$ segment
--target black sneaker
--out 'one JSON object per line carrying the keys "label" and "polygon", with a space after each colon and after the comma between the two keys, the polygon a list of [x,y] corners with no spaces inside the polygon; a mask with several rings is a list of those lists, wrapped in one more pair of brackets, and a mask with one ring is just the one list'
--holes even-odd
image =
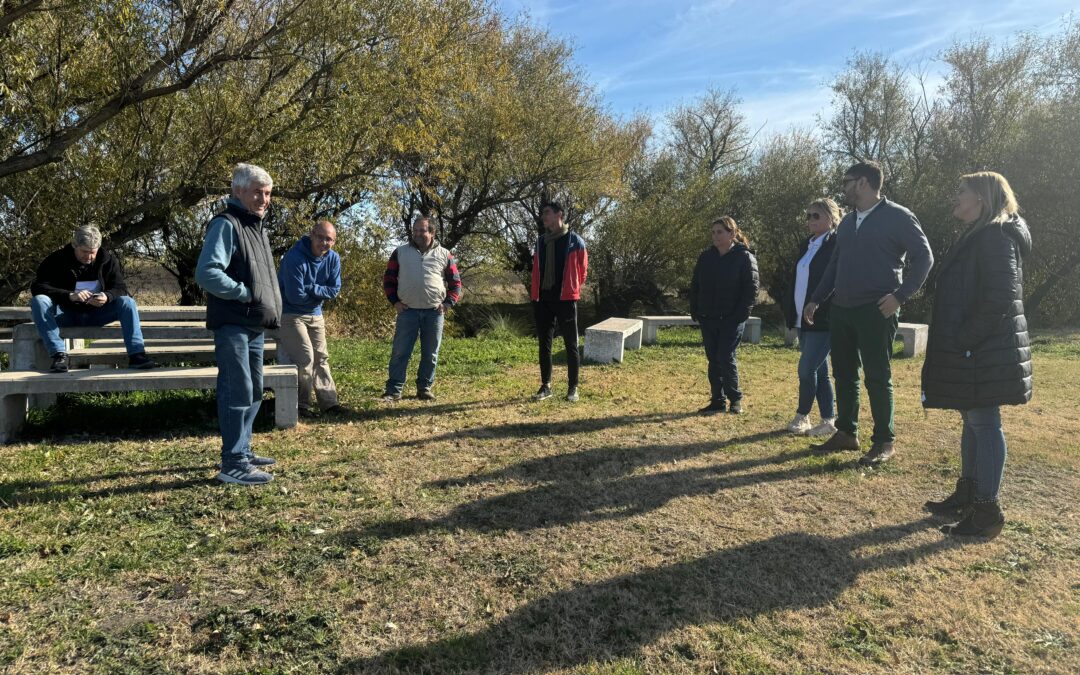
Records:
{"label": "black sneaker", "polygon": [[337,405],[332,406],[324,411],[323,410],[324,414],[327,414],[335,416],[342,416],[352,414],[353,412],[352,410],[346,407],[339,404],[335,404]]}
{"label": "black sneaker", "polygon": [[319,419],[319,414],[309,408],[298,408],[298,416],[305,419]]}
{"label": "black sneaker", "polygon": [[381,397],[381,400],[385,402],[395,402],[400,401],[402,397],[400,392],[385,391]]}
{"label": "black sneaker", "polygon": [[729,412],[736,415],[744,413],[744,411],[742,403],[740,398],[740,400],[731,402],[729,408]]}
{"label": "black sneaker", "polygon": [[714,400],[704,407],[698,410],[698,413],[704,415],[709,415],[726,412],[726,403],[722,400]]}
{"label": "black sneaker", "polygon": [[569,389],[566,399],[569,402],[577,402],[579,399],[579,395],[576,386]]}
{"label": "black sneaker", "polygon": [[546,399],[552,396],[551,388],[549,384],[542,384],[538,391],[532,396],[533,400],[538,401]]}
{"label": "black sneaker", "polygon": [[50,368],[50,372],[59,373],[68,372],[69,368],[68,357],[66,353],[61,352],[54,355]]}
{"label": "black sneaker", "polygon": [[140,353],[129,355],[129,368],[144,370],[156,368],[159,365],[148,357],[144,351]]}
{"label": "black sneaker", "polygon": [[427,388],[418,390],[417,395],[417,399],[424,401],[435,401],[436,397],[433,393],[430,388]]}

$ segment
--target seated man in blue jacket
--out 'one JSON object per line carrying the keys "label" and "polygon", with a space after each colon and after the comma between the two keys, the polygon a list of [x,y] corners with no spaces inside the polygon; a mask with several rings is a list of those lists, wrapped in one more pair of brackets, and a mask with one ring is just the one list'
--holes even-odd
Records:
{"label": "seated man in blue jacket", "polygon": [[40,265],[31,286],[31,314],[43,343],[52,359],[51,372],[67,372],[69,365],[65,345],[60,336],[60,328],[74,326],[102,326],[119,320],[131,368],[140,369],[154,368],[158,365],[146,355],[137,307],[134,299],[129,295],[118,259],[101,246],[102,236],[97,227],[87,225],[74,230],[71,243],[47,256]]}
{"label": "seated man in blue jacket", "polygon": [[347,412],[339,403],[335,384],[330,369],[322,307],[323,301],[335,298],[341,290],[341,268],[340,257],[332,248],[336,240],[336,230],[330,220],[318,220],[308,235],[303,235],[284,256],[279,269],[278,276],[283,302],[283,311],[279,336],[279,348],[298,369],[298,414],[308,418],[316,416],[310,405],[313,392],[321,412],[336,414]]}

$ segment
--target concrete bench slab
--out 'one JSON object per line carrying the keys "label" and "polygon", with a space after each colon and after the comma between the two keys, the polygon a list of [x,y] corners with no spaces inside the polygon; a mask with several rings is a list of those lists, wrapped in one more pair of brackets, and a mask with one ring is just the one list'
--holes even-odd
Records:
{"label": "concrete bench slab", "polygon": [[[642,339],[642,344],[654,344],[657,340],[657,331],[659,327],[678,326],[695,326],[699,324],[689,316],[683,315],[643,315],[636,318],[643,322]],[[745,325],[743,340],[753,344],[759,344],[762,336],[761,320],[757,317],[749,317]]]}
{"label": "concrete bench slab", "polygon": [[[211,343],[202,343],[198,344],[147,345],[147,353],[155,361],[159,363],[194,362],[199,363],[215,363],[215,346]],[[90,365],[126,366],[128,362],[128,354],[121,340],[119,345],[100,346],[97,342],[86,348],[70,350],[68,354],[70,367],[79,368]],[[267,343],[264,347],[264,359],[275,359],[277,355],[277,343]]]}
{"label": "concrete bench slab", "polygon": [[[43,394],[180,390],[185,389],[216,389],[217,367],[198,368],[166,368],[143,371],[125,370],[76,370],[65,373],[46,373],[30,371],[8,371],[0,374],[0,443],[10,442],[25,425],[27,395]],[[264,387],[274,392],[275,426],[279,428],[290,428],[297,424],[297,374],[295,366],[276,365],[264,367]]]}
{"label": "concrete bench slab", "polygon": [[898,323],[897,335],[903,342],[903,357],[912,357],[925,352],[928,338],[929,326],[925,324],[905,323]]}
{"label": "concrete bench slab", "polygon": [[[33,323],[15,325],[14,330],[12,365],[12,370],[42,370],[48,368],[50,360]],[[149,321],[140,322],[144,340],[192,340],[213,341],[213,332],[200,322]],[[121,328],[118,321],[101,327],[67,327],[59,329],[61,337],[68,340],[103,340],[120,338]],[[266,331],[267,337],[276,337],[276,331]],[[75,341],[70,348],[81,348],[82,344]]]}
{"label": "concrete bench slab", "polygon": [[[146,306],[138,305],[140,321],[205,321],[206,313],[206,306]],[[29,306],[0,306],[0,321],[18,321],[31,322],[32,318]]]}
{"label": "concrete bench slab", "polygon": [[679,326],[698,326],[697,322],[693,320],[690,316],[682,315],[644,315],[635,317],[642,321],[643,326],[642,331],[642,343],[647,345],[656,343],[657,339],[657,332],[660,327]]}
{"label": "concrete bench slab", "polygon": [[622,362],[625,349],[639,349],[642,341],[642,321],[638,319],[610,318],[586,329],[585,350],[584,356],[586,360],[601,363]]}

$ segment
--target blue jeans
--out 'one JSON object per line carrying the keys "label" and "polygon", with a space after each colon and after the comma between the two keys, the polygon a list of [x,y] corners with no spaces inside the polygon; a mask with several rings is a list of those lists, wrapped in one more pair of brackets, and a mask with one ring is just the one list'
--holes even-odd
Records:
{"label": "blue jeans", "polygon": [[386,393],[400,394],[405,381],[409,361],[418,336],[421,344],[421,359],[418,369],[416,384],[418,390],[430,389],[433,385],[443,329],[444,317],[437,309],[421,309],[409,308],[398,314],[396,320],[396,328],[388,370],[389,375],[385,388]]}
{"label": "blue jeans", "polygon": [[745,324],[729,319],[713,319],[703,318],[700,322],[703,344],[708,361],[708,376],[710,384],[712,401],[717,402],[724,401],[725,397],[733,403],[741,400],[743,394],[739,387],[740,383],[736,355],[736,351],[744,332]]}
{"label": "blue jeans", "polygon": [[799,329],[800,358],[798,366],[799,388],[799,400],[797,412],[802,415],[807,415],[811,412],[814,400],[817,400],[821,417],[827,419],[835,417],[834,400],[834,391],[829,375],[828,357],[830,352],[830,333],[826,331],[811,331]]}
{"label": "blue jeans", "polygon": [[961,440],[961,477],[975,480],[975,497],[980,501],[997,501],[1007,453],[1007,447],[1002,427],[999,407],[993,406],[960,411],[963,421],[963,428]]}
{"label": "blue jeans", "polygon": [[216,396],[219,425],[222,437],[222,469],[245,464],[251,453],[250,445],[254,421],[261,405],[263,393],[263,368],[264,334],[262,330],[255,330],[242,326],[229,324],[214,330],[215,356],[218,365],[217,390]]}
{"label": "blue jeans", "polygon": [[60,327],[92,327],[103,326],[114,321],[120,322],[127,353],[131,355],[145,352],[138,311],[135,300],[129,296],[117,296],[102,306],[86,312],[69,311],[65,313],[48,295],[34,295],[31,300],[30,305],[32,317],[44,345],[50,356],[65,352],[67,348],[60,334]]}

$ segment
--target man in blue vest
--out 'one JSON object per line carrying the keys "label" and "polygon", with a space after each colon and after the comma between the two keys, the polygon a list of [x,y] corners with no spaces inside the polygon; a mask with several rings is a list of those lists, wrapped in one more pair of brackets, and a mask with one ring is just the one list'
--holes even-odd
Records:
{"label": "man in blue vest", "polygon": [[219,370],[217,382],[217,405],[222,441],[221,471],[217,477],[222,482],[257,486],[272,480],[272,475],[259,468],[274,464],[273,458],[256,456],[251,449],[252,427],[262,401],[264,330],[279,328],[282,304],[273,257],[263,222],[270,204],[273,181],[265,169],[249,164],[239,164],[233,169],[232,196],[228,199],[226,209],[211,219],[196,268],[195,279],[207,294],[207,327],[214,331],[215,355]]}

